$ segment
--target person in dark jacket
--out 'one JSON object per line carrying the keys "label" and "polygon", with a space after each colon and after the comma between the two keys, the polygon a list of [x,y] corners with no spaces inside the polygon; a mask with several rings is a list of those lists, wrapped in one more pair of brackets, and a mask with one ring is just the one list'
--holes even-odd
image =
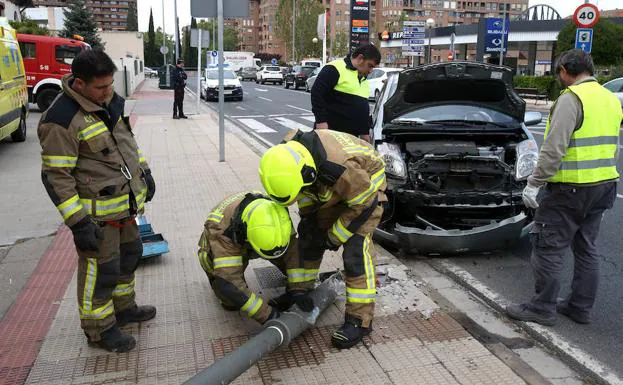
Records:
{"label": "person in dark jacket", "polygon": [[366,77],[380,62],[381,58],[380,51],[373,45],[368,44],[358,47],[350,56],[330,62],[318,74],[311,91],[312,110],[315,117],[315,129],[329,129],[346,133],[359,137],[369,142],[370,138],[369,131],[369,105],[368,100],[370,89]]}
{"label": "person in dark jacket", "polygon": [[[173,119],[186,119],[188,118],[183,112],[184,89],[185,90],[187,76],[184,70],[184,62],[181,58],[177,60],[177,65],[173,73],[174,100],[173,111]],[[179,115],[177,114],[179,109]]]}

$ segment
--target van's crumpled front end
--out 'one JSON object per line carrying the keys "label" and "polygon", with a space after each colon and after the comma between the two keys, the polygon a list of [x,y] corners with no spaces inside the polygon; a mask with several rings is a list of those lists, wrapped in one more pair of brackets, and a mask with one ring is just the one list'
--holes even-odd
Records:
{"label": "van's crumpled front end", "polygon": [[[525,105],[502,80],[503,75],[490,74],[505,68],[474,63],[474,67],[460,70],[466,77],[448,77],[447,65],[428,66],[412,74],[406,71],[401,74],[393,97],[386,99],[382,136],[375,135],[377,150],[385,158],[389,200],[384,223],[377,231],[376,236],[395,243],[402,249],[427,254],[451,254],[492,250],[508,246],[529,233],[532,225],[531,212],[523,204],[522,191],[536,164],[538,153],[537,144],[523,124]],[[470,100],[470,92],[476,93]]]}

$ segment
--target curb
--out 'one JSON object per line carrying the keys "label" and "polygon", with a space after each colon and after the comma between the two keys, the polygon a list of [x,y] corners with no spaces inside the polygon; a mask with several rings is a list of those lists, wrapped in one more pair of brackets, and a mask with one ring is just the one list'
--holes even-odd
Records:
{"label": "curb", "polygon": [[[608,385],[618,385],[623,384],[623,380],[614,373],[612,369],[591,358],[591,355],[578,348],[573,346],[558,334],[550,329],[531,322],[512,321],[524,331],[556,354],[565,362],[582,373],[588,376],[599,384]],[[504,315],[507,302],[503,297],[481,284],[468,272],[446,261],[431,262],[431,266],[440,272],[446,275],[467,289],[495,310]]]}

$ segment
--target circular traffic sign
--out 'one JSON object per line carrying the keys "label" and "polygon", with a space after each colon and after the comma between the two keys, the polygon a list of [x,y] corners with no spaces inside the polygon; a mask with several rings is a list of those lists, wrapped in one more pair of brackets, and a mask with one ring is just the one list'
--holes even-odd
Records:
{"label": "circular traffic sign", "polygon": [[218,56],[218,51],[214,50],[211,52],[211,56],[216,57]]}
{"label": "circular traffic sign", "polygon": [[271,64],[274,65],[276,65],[278,62],[276,58],[272,58],[271,60]]}
{"label": "circular traffic sign", "polygon": [[594,26],[598,22],[600,15],[599,10],[596,5],[590,4],[583,4],[578,7],[575,11],[573,17],[574,22],[578,28],[590,28]]}
{"label": "circular traffic sign", "polygon": [[169,50],[167,46],[161,46],[160,49],[160,53],[164,55],[168,54]]}

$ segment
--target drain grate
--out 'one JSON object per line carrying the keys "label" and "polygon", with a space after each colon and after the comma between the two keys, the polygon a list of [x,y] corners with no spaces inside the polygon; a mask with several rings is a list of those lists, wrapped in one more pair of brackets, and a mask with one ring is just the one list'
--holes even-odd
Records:
{"label": "drain grate", "polygon": [[278,268],[271,266],[257,268],[253,269],[259,284],[262,289],[270,289],[282,287],[285,287],[287,283],[287,278]]}

